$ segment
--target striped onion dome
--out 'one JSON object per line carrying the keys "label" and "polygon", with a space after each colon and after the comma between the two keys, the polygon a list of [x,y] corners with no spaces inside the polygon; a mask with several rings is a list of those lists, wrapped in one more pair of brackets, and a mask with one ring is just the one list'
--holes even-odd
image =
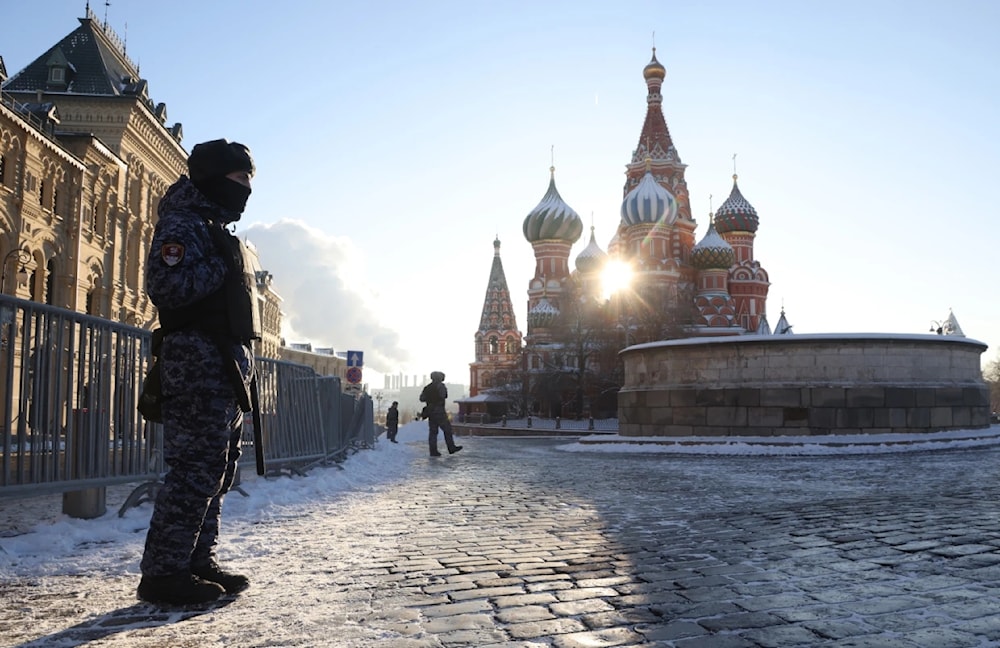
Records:
{"label": "striped onion dome", "polygon": [[734,184],[730,195],[716,212],[716,226],[719,233],[738,231],[752,233],[757,231],[759,223],[757,212],[743,196],[738,188],[737,181],[738,176],[734,173],[733,178]]}
{"label": "striped onion dome", "polygon": [[650,167],[650,161],[647,157],[647,169],[646,173],[637,185],[624,198],[621,208],[622,220],[629,226],[646,223],[655,224],[673,224],[677,217],[678,206],[676,198],[665,188],[658,183],[653,176]]}
{"label": "striped onion dome", "polygon": [[599,270],[603,265],[608,255],[600,248],[596,241],[595,234],[595,229],[592,225],[591,232],[590,242],[575,259],[576,269],[583,273],[590,273]]}
{"label": "striped onion dome", "polygon": [[582,221],[576,212],[564,202],[556,188],[554,178],[554,167],[550,168],[551,177],[548,189],[541,201],[526,217],[523,224],[523,232],[526,239],[531,243],[542,240],[553,239],[561,240],[573,243],[579,239],[582,232]]}
{"label": "striped onion dome", "polygon": [[560,314],[559,310],[549,302],[547,298],[543,296],[535,306],[531,308],[528,314],[529,325],[533,328],[550,326]]}
{"label": "striped onion dome", "polygon": [[691,254],[691,262],[694,267],[700,270],[715,269],[729,269],[735,261],[735,253],[733,249],[717,232],[710,214],[709,221],[709,228],[702,240],[693,247]]}

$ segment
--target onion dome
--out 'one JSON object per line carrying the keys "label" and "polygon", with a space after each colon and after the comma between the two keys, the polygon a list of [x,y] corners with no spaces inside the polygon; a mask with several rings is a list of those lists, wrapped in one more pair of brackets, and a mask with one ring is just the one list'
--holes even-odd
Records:
{"label": "onion dome", "polygon": [[590,242],[576,258],[575,263],[577,270],[583,273],[590,273],[599,270],[603,265],[608,255],[600,248],[596,241],[595,234],[595,229],[592,225],[591,232]]}
{"label": "onion dome", "polygon": [[646,173],[637,185],[624,198],[621,208],[621,216],[626,225],[630,226],[644,223],[669,225],[676,221],[678,209],[677,199],[670,192],[656,181],[651,170],[651,160],[647,157],[646,164],[647,168]]}
{"label": "onion dome", "polygon": [[657,78],[661,80],[665,79],[665,67],[656,59],[655,52],[655,46],[653,49],[652,61],[643,69],[643,75],[646,80],[653,78]]}
{"label": "onion dome", "polygon": [[743,196],[740,191],[737,184],[737,175],[733,174],[734,185],[730,195],[716,212],[716,225],[718,233],[724,233],[736,231],[749,232],[756,232],[759,224],[757,212]]}
{"label": "onion dome", "polygon": [[548,189],[541,201],[526,217],[523,224],[523,232],[526,239],[531,243],[542,240],[551,239],[558,239],[573,243],[578,240],[582,232],[582,221],[576,212],[564,202],[556,188],[554,178],[554,167],[550,167],[551,177]]}
{"label": "onion dome", "polygon": [[735,261],[735,253],[733,249],[717,232],[710,214],[709,221],[709,228],[702,240],[693,247],[691,254],[691,264],[699,270],[718,269],[729,269]]}
{"label": "onion dome", "polygon": [[560,314],[559,310],[549,302],[547,298],[543,296],[536,305],[529,310],[528,317],[529,326],[532,328],[544,328],[550,326]]}

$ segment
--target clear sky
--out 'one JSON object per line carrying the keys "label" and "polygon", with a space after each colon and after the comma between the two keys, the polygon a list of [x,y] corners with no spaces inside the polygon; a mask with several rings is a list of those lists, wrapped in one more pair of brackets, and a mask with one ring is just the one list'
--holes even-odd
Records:
{"label": "clear sky", "polygon": [[[289,2],[117,0],[91,8],[126,40],[128,56],[139,64],[154,102],[166,102],[169,123],[182,122],[185,146],[224,136],[250,145],[259,171],[239,231],[255,244],[284,301],[288,341],[364,351],[372,389],[383,387],[375,372],[420,374],[442,369],[450,382],[466,382],[497,235],[519,327],[526,330],[526,290],[535,263],[521,223],[546,192],[553,156],[558,190],[586,224],[571,260],[585,247],[592,222],[604,250],[619,221],[625,165],[637,143],[646,109],[643,71],[654,45],[665,68],[663,113],[683,163],[700,240],[711,205],[718,207],[731,191],[734,152],[741,191],[761,216],[754,252],[772,280],[766,312],[773,325],[783,306],[795,332],[925,332],[952,309],[967,336],[990,344],[983,361],[996,359],[1000,335],[1000,300],[995,293],[998,220],[990,201],[1000,167],[1000,38],[1000,3],[990,0],[757,1],[479,2]],[[13,75],[75,28],[86,0],[0,3],[0,55]]]}

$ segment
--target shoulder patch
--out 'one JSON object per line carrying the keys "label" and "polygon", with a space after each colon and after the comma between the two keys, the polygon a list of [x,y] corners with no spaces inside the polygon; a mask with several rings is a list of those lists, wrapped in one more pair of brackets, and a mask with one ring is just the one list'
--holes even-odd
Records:
{"label": "shoulder patch", "polygon": [[166,265],[172,267],[176,265],[182,261],[185,253],[185,249],[183,245],[176,243],[166,243],[161,246],[161,258]]}

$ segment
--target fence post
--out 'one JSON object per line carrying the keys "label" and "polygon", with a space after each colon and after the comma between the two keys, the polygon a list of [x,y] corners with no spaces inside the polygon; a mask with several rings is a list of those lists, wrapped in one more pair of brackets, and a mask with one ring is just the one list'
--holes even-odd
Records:
{"label": "fence post", "polygon": [[[74,469],[72,477],[77,479],[102,476],[100,468],[106,463],[109,450],[106,441],[102,443],[87,409],[73,409],[72,437],[67,451],[72,453],[69,459]],[[106,487],[100,486],[80,490],[65,492],[63,496],[63,513],[73,518],[90,519],[102,516],[106,511]]]}

